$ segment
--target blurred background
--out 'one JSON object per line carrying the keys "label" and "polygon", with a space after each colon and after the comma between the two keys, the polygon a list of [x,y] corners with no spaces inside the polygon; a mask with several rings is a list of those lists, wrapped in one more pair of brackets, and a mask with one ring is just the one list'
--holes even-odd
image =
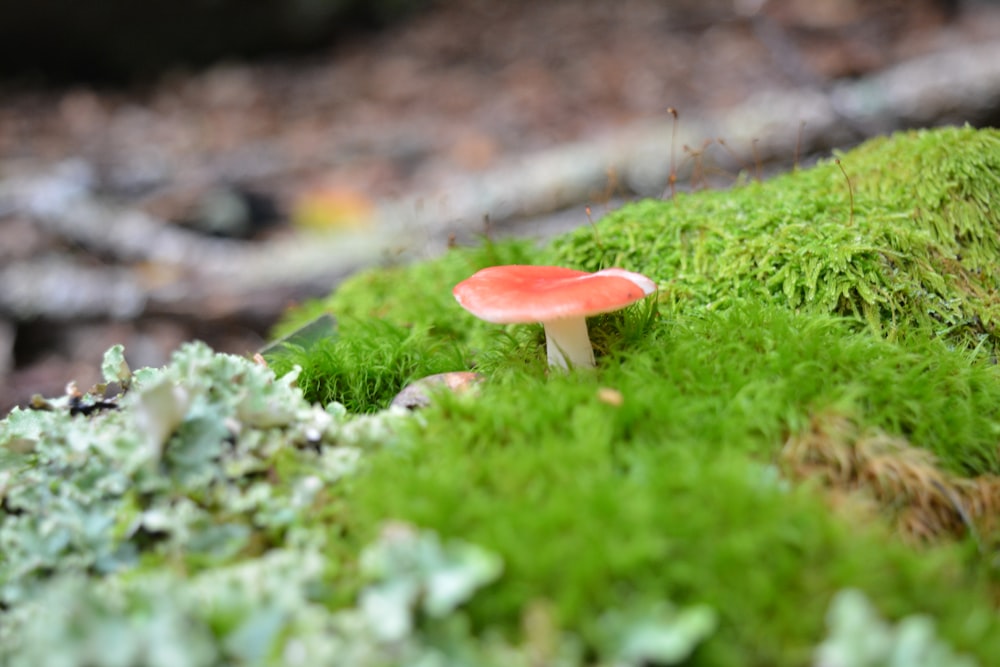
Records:
{"label": "blurred background", "polygon": [[0,0],[0,413],[39,394],[60,395],[71,379],[85,389],[98,380],[102,352],[121,342],[132,366],[161,365],[180,342],[198,337],[219,350],[243,354],[255,352],[284,308],[325,293],[358,268],[431,256],[482,236],[522,235],[542,239],[639,197],[671,197],[674,191],[724,187],[813,161],[874,135],[904,128],[963,123],[984,126],[1000,123],[1000,3],[974,0],[230,0]]}

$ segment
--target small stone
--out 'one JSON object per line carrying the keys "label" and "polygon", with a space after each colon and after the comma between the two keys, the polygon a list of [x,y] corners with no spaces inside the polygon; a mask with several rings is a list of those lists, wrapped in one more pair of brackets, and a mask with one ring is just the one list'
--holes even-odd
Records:
{"label": "small stone", "polygon": [[461,371],[459,372],[449,372],[432,375],[416,380],[405,387],[395,396],[390,405],[394,407],[403,407],[410,410],[426,407],[430,404],[432,392],[440,387],[444,387],[457,394],[465,393],[471,389],[483,379],[479,373]]}
{"label": "small stone", "polygon": [[597,396],[600,401],[606,404],[616,407],[620,407],[624,402],[624,396],[619,390],[608,387],[600,387],[597,392]]}

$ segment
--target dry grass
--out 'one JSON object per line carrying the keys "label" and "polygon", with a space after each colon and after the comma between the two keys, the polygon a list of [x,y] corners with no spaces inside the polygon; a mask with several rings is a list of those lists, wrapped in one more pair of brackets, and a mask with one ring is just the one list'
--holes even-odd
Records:
{"label": "dry grass", "polygon": [[807,430],[788,437],[781,454],[781,463],[787,474],[796,479],[818,479],[831,491],[837,504],[860,502],[874,507],[892,520],[903,535],[915,541],[928,542],[969,532],[982,545],[979,535],[995,535],[1000,527],[1000,476],[982,475],[970,478],[957,476],[942,470],[931,452],[914,446],[905,439],[874,429],[861,429],[850,417],[834,412],[823,412],[814,415]]}

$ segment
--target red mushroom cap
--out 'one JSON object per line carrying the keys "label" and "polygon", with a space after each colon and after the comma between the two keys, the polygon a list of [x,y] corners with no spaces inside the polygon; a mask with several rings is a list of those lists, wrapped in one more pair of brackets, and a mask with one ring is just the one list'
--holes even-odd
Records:
{"label": "red mushroom cap", "polygon": [[546,322],[553,320],[588,316],[617,310],[642,298],[656,290],[655,283],[643,275],[619,269],[607,269],[594,273],[553,266],[507,265],[491,267],[481,270],[455,286],[453,293],[460,305],[481,319],[497,324]]}

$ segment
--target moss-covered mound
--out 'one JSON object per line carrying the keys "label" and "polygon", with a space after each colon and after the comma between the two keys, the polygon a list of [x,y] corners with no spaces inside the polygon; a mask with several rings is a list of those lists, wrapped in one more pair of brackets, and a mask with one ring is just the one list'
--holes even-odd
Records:
{"label": "moss-covered mound", "polygon": [[[371,355],[376,362],[416,348],[456,346],[468,363],[491,366],[492,351],[505,334],[459,310],[451,297],[451,287],[475,271],[494,264],[549,263],[591,270],[615,265],[647,274],[660,284],[657,306],[663,317],[709,312],[745,300],[806,312],[836,314],[889,339],[915,331],[944,338],[949,344],[997,355],[1000,275],[1000,209],[993,205],[1000,197],[1000,131],[953,128],[907,133],[873,140],[841,157],[761,183],[756,181],[733,190],[681,194],[673,201],[641,201],[611,213],[594,226],[584,226],[541,249],[517,242],[451,252],[441,259],[410,266],[364,272],[346,282],[327,300],[291,314],[283,328],[288,331],[323,310],[339,317],[344,335],[340,350],[366,339],[392,349]],[[395,368],[396,382],[374,394],[359,389],[372,386],[369,378],[355,378],[347,391],[341,374],[358,370],[335,359],[319,373],[304,373],[317,400],[348,400],[351,407],[366,410],[382,408],[404,379],[454,364],[454,358],[428,366],[426,353]],[[328,348],[294,360],[309,367],[322,355],[339,356]],[[598,354],[607,349],[600,325],[593,331]],[[381,336],[367,330],[386,326]]]}
{"label": "moss-covered mound", "polygon": [[874,329],[890,334],[916,326],[928,327],[974,346],[982,342],[996,347],[1000,308],[997,292],[1000,275],[1000,132],[966,128],[917,132],[876,139],[834,160],[763,183],[756,182],[728,191],[680,195],[669,205],[654,200],[623,208],[602,221],[597,233],[585,227],[555,242],[555,261],[593,270],[605,265],[625,266],[661,280],[663,299],[674,311],[720,307],[739,297],[863,319]]}
{"label": "moss-covered mound", "polygon": [[[736,188],[631,205],[542,249],[515,241],[452,251],[436,261],[360,273],[326,299],[290,315],[287,330],[325,310],[338,319],[333,334],[269,354],[270,368],[187,346],[166,369],[127,373],[114,350],[105,362],[105,375],[128,386],[112,410],[79,396],[14,413],[0,424],[0,659],[26,666],[57,655],[63,664],[244,664],[457,665],[959,666],[1000,664],[1000,382],[993,331],[1000,248],[990,203],[1000,197],[1000,132],[957,129],[907,134],[867,144],[840,157],[852,189],[835,163]],[[587,268],[614,265],[647,273],[662,286],[658,297],[589,322],[599,364],[594,372],[549,372],[540,326],[501,327],[478,321],[454,303],[451,287],[481,267],[505,263],[559,263]],[[435,395],[431,407],[413,415],[384,409],[405,383],[430,373],[474,368],[485,377],[476,392]]]}

